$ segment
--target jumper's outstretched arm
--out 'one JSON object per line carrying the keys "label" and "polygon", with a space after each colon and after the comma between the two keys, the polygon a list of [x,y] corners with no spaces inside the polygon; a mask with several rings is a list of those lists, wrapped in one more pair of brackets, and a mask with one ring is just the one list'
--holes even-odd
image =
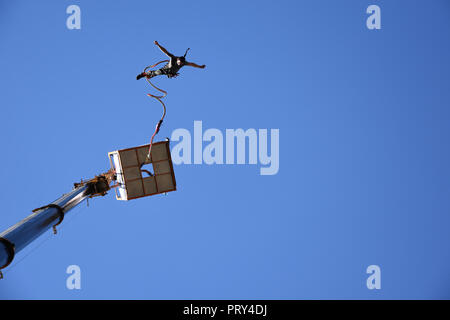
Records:
{"label": "jumper's outstretched arm", "polygon": [[172,56],[174,55],[169,52],[163,47],[157,42],[159,41],[154,41],[154,44],[158,46],[161,51],[171,58],[174,57]]}
{"label": "jumper's outstretched arm", "polygon": [[205,65],[197,65],[197,64],[192,62],[188,62],[186,61],[185,65],[188,66],[189,66],[197,68],[201,68],[202,69],[206,67]]}

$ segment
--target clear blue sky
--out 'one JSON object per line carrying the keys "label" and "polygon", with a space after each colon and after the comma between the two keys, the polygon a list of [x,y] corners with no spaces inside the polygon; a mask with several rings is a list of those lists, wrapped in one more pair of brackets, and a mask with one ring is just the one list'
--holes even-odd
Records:
{"label": "clear blue sky", "polygon": [[[57,299],[129,298],[134,299],[243,299],[450,298],[450,213],[450,60],[450,5],[447,0],[419,1],[210,1],[0,1],[0,129],[2,192],[1,231],[71,189],[72,183],[109,169],[107,152],[147,143],[160,113],[160,106],[146,97],[147,84],[134,78],[144,67],[165,57],[152,43],[156,40],[178,55],[190,47],[189,59],[208,66],[204,71],[185,67],[177,79],[159,78],[156,83],[168,91],[168,114],[158,139],[169,135],[176,128],[193,129],[193,120],[202,120],[204,128],[280,128],[280,169],[277,175],[261,176],[257,165],[182,165],[175,167],[179,190],[170,194],[126,202],[117,202],[111,194],[71,211],[58,235],[43,243],[50,231],[17,256],[18,265],[6,271],[0,286],[0,298]],[[366,9],[371,3],[381,6],[382,29],[373,31],[366,29]],[[66,268],[73,263],[82,269],[82,290],[66,290]],[[77,3],[82,11],[82,30],[66,29],[66,7]],[[382,290],[366,289],[366,267],[373,264],[381,266]]]}

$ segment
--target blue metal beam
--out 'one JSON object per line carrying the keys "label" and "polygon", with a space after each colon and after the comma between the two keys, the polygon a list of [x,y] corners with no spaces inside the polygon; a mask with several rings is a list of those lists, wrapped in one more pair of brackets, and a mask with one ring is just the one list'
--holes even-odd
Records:
{"label": "blue metal beam", "polygon": [[64,215],[71,209],[79,204],[87,198],[95,193],[95,189],[92,183],[88,183],[77,186],[75,189],[56,200],[50,205],[41,208],[29,216],[0,234],[0,279],[1,277],[1,270],[11,263],[15,255],[30,243],[56,224],[62,220],[60,207]]}

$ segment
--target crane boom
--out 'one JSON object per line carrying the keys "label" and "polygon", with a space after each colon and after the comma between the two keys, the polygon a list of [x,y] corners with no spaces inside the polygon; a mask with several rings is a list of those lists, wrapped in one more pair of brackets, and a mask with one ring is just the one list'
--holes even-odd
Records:
{"label": "crane boom", "polygon": [[[56,228],[63,220],[67,212],[88,198],[103,196],[112,188],[116,188],[116,199],[121,200],[130,200],[170,192],[176,190],[176,183],[169,145],[170,141],[166,138],[166,141],[157,142],[146,145],[109,152],[108,156],[110,160],[111,168],[108,172],[99,175],[89,180],[74,184],[74,189],[47,205],[33,210],[32,214],[0,234],[0,280],[2,276],[1,270],[10,265],[16,254],[45,232],[52,227],[55,234]],[[144,170],[143,165],[152,165],[152,170],[147,166]]]}
{"label": "crane boom", "polygon": [[96,196],[104,196],[110,188],[110,184],[115,178],[115,174],[112,170],[85,182],[75,183],[73,190],[65,194],[50,204],[40,208],[35,209],[31,215],[6,230],[0,234],[0,280],[2,277],[1,270],[11,264],[16,254],[53,226],[54,233],[56,233],[56,226],[62,222],[66,213],[73,208],[88,198]]}

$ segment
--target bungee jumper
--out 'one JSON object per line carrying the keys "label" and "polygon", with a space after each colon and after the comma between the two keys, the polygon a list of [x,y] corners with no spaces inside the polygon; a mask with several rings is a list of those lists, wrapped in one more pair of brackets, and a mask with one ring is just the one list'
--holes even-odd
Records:
{"label": "bungee jumper", "polygon": [[[179,75],[178,71],[184,66],[189,66],[202,69],[205,68],[205,65],[199,65],[195,63],[186,61],[186,55],[190,49],[189,47],[183,56],[176,56],[168,51],[157,42],[159,41],[154,41],[155,45],[157,45],[162,52],[168,56],[171,60],[164,60],[159,62],[145,70],[137,76],[137,80],[138,80],[144,77],[148,79],[152,78],[159,75],[165,75],[169,78],[173,78]],[[162,68],[155,70],[151,70],[147,71],[147,69],[155,66],[163,62],[167,62]]]}

